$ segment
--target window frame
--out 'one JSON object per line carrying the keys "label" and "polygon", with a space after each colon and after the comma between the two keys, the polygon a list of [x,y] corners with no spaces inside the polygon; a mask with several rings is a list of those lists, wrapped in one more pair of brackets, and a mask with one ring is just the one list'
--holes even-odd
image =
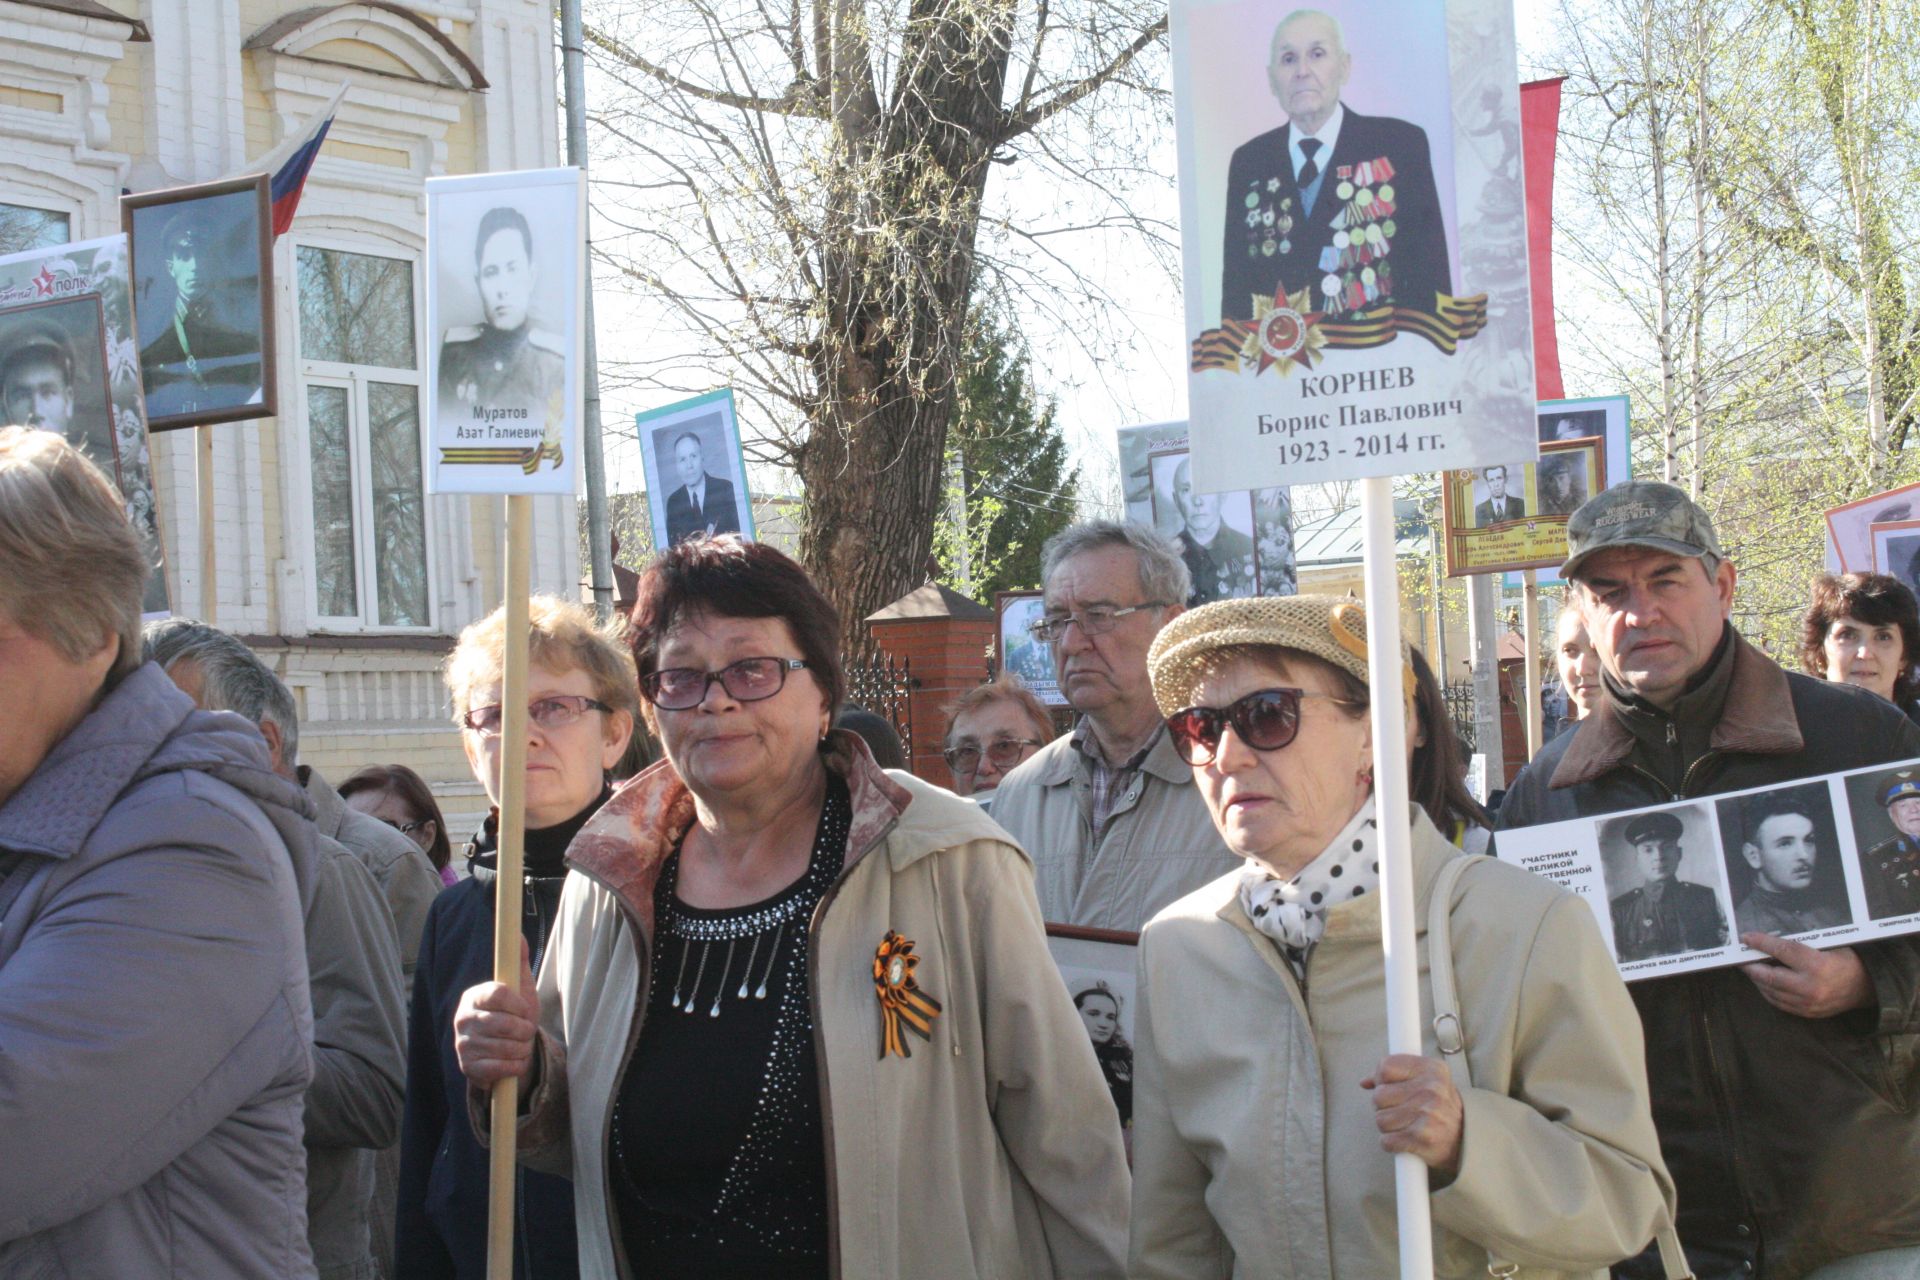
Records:
{"label": "window frame", "polygon": [[[422,254],[401,244],[314,232],[285,236],[292,319],[292,352],[298,374],[297,403],[286,416],[298,422],[295,444],[300,482],[291,487],[300,525],[299,551],[308,631],[312,634],[441,636],[437,523],[426,473],[427,443],[424,364],[425,358]],[[302,354],[304,323],[300,305],[299,251],[305,248],[406,262],[412,293],[412,323],[416,369],[310,359]],[[422,541],[426,562],[426,623],[412,627],[379,622],[369,391],[372,383],[410,386],[415,390],[417,455],[421,461]],[[312,438],[308,389],[313,386],[344,388],[348,398],[348,430],[352,443],[350,504],[354,523],[354,586],[359,615],[323,615],[318,600],[317,534],[313,501]]]}

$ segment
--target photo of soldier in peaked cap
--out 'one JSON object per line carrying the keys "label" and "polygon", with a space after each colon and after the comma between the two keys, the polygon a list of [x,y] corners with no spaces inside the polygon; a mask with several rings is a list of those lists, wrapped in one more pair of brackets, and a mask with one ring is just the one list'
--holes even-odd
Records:
{"label": "photo of soldier in peaked cap", "polygon": [[[1708,817],[1702,804],[1641,814],[1606,823],[1602,831],[1602,845],[1616,955],[1622,963],[1721,947],[1731,936],[1714,888],[1679,876],[1686,857],[1707,869],[1715,863],[1708,846]],[[1690,819],[1696,833],[1689,837],[1684,815]]]}

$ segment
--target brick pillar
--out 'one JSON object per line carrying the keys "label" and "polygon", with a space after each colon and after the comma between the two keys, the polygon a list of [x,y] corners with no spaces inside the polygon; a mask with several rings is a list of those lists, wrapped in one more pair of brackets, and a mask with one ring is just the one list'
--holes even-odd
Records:
{"label": "brick pillar", "polygon": [[911,771],[920,779],[950,787],[952,779],[942,755],[947,706],[964,692],[986,681],[986,651],[995,638],[997,623],[992,609],[930,583],[868,618],[873,643],[896,661],[907,662],[915,683],[910,695],[913,742],[906,744]]}

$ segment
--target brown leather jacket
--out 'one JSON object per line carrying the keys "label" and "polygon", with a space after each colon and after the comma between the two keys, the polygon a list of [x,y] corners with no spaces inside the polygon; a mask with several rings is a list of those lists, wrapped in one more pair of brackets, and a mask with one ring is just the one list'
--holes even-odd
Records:
{"label": "brown leather jacket", "polygon": [[[1701,1280],[1746,1276],[1793,1280],[1837,1258],[1920,1243],[1920,968],[1920,937],[1908,936],[1856,948],[1874,986],[1874,1006],[1820,1021],[1792,1017],[1767,1004],[1746,974],[1735,967],[1631,983],[1645,1032],[1653,1107],[1664,1156],[1679,1189],[1679,1233]],[[1612,687],[1594,715],[1547,746],[1515,781],[1498,816],[1499,829],[1517,828],[1920,757],[1920,731],[1890,703],[1861,690],[1784,671],[1730,629],[1703,677],[1668,716]],[[1658,1265],[1644,1257],[1615,1270],[1624,1277],[1658,1276]]]}

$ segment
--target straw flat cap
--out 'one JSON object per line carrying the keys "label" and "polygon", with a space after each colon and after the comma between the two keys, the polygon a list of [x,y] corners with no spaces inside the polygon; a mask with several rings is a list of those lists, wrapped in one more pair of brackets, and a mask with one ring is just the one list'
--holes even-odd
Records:
{"label": "straw flat cap", "polygon": [[[1333,595],[1298,595],[1222,600],[1184,612],[1160,631],[1149,652],[1148,662],[1156,703],[1164,715],[1171,715],[1191,704],[1192,694],[1219,650],[1243,646],[1271,646],[1296,650],[1321,659],[1355,676],[1364,684],[1372,684],[1367,657],[1365,607],[1357,600]],[[1403,679],[1409,698],[1413,687],[1407,644],[1402,637],[1399,642]]]}

